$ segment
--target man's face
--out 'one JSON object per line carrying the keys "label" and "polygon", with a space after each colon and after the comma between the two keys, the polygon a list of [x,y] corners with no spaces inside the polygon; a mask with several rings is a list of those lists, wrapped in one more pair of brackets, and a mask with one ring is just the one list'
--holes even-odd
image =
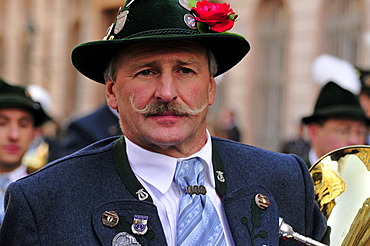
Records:
{"label": "man's face", "polygon": [[21,161],[30,144],[34,137],[35,131],[33,118],[31,114],[26,111],[19,109],[0,109],[0,172],[8,172],[18,167],[21,163]]}
{"label": "man's face", "polygon": [[[149,150],[176,157],[187,156],[199,150],[206,143],[206,124],[205,120],[208,108],[214,101],[215,91],[215,82],[209,72],[208,58],[205,51],[194,44],[191,47],[179,44],[176,48],[150,45],[134,47],[121,52],[122,56],[118,61],[117,66],[116,81],[106,81],[106,88],[108,103],[113,109],[119,109],[122,130],[125,136],[138,145]],[[190,110],[175,112],[180,106],[188,109],[198,111],[194,114],[187,112]],[[165,108],[161,111],[153,110],[168,104],[174,108]],[[145,113],[139,111],[152,104],[156,104]]]}
{"label": "man's face", "polygon": [[334,119],[330,119],[321,126],[314,124],[309,126],[310,141],[317,154],[319,158],[331,151],[343,147],[353,145],[361,145],[365,144],[366,138],[367,129],[365,124],[363,121],[351,120]]}

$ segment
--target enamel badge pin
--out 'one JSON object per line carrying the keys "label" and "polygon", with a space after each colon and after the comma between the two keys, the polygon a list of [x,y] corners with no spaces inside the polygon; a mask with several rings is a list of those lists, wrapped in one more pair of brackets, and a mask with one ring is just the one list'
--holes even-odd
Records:
{"label": "enamel badge pin", "polygon": [[116,24],[114,28],[114,34],[118,34],[123,28],[127,19],[127,17],[129,13],[129,11],[127,10],[122,11],[122,9],[120,9],[119,14],[117,16]]}
{"label": "enamel badge pin", "polygon": [[136,193],[138,195],[138,199],[141,201],[143,201],[147,199],[148,199],[149,196],[147,192],[143,189],[139,189]]}
{"label": "enamel badge pin", "polygon": [[217,175],[217,179],[221,182],[225,182],[225,179],[223,174],[225,174],[221,171],[216,171]]}
{"label": "enamel badge pin", "polygon": [[189,7],[188,0],[179,0],[179,4],[184,8],[190,11],[191,11],[191,8]]}
{"label": "enamel badge pin", "polygon": [[192,29],[196,29],[197,28],[196,25],[196,21],[195,17],[191,14],[185,14],[184,17],[184,21],[186,25]]}
{"label": "enamel badge pin", "polygon": [[148,220],[148,216],[136,215],[134,215],[134,218],[133,223],[131,227],[131,229],[134,234],[143,235],[147,232],[148,229],[147,224]]}

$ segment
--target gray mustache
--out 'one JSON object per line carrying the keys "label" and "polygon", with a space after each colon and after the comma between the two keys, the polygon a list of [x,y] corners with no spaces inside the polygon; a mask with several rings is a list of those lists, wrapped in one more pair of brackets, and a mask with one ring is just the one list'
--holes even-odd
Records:
{"label": "gray mustache", "polygon": [[180,116],[195,115],[199,115],[202,111],[206,109],[207,105],[208,104],[204,104],[199,108],[193,109],[188,106],[184,104],[179,104],[175,102],[171,101],[172,102],[163,102],[159,101],[150,103],[146,105],[143,109],[138,109],[135,105],[133,101],[133,97],[130,97],[130,102],[135,111],[142,114],[146,117],[165,114],[170,114]]}

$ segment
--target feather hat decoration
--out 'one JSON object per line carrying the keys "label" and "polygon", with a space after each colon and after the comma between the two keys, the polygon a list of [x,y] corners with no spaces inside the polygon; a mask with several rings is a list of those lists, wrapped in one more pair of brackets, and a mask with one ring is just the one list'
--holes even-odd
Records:
{"label": "feather hat decoration", "polygon": [[313,62],[312,69],[312,75],[315,81],[322,86],[326,84],[331,81],[335,83],[341,87],[352,92],[353,94],[358,95],[360,91],[360,82],[356,68],[353,65],[346,61],[334,56],[326,54],[322,54],[317,57]]}

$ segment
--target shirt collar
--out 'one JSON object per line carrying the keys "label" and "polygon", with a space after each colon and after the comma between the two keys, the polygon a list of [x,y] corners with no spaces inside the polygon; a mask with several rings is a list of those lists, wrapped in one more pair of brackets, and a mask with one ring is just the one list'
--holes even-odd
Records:
{"label": "shirt collar", "polygon": [[27,167],[23,164],[20,165],[20,166],[10,172],[6,173],[3,173],[2,176],[7,176],[9,178],[10,182],[13,182],[25,176],[27,176]]}
{"label": "shirt collar", "polygon": [[166,193],[172,183],[178,159],[179,160],[187,159],[195,157],[201,157],[207,164],[207,171],[206,180],[214,189],[215,183],[213,172],[212,157],[212,151],[211,138],[209,133],[207,130],[207,141],[200,151],[188,157],[179,159],[146,150],[135,144],[125,137],[127,154],[130,166],[135,174],[143,180],[158,189],[162,194]]}

